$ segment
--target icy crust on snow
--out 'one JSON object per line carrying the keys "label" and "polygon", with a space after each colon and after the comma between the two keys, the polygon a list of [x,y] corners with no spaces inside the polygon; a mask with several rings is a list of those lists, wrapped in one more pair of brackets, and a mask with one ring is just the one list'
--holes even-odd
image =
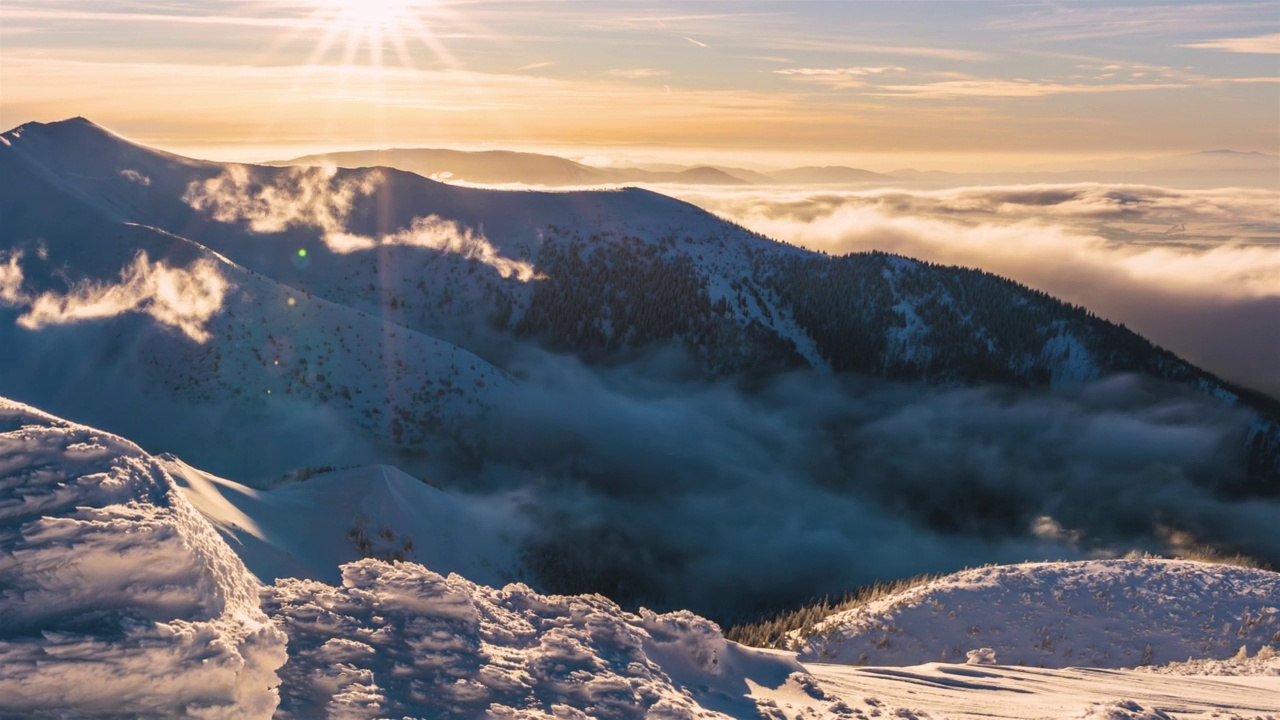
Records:
{"label": "icy crust on snow", "polygon": [[455,574],[446,578],[416,564],[364,560],[344,566],[341,588],[306,580],[283,580],[263,590],[263,606],[290,638],[290,659],[284,668],[280,717],[579,718],[702,718],[756,716],[748,682],[775,687],[802,668],[791,659],[727,643],[716,624],[687,612],[629,614],[602,596],[543,596],[518,583],[499,590],[477,585]]}
{"label": "icy crust on snow", "polygon": [[1196,659],[1227,659],[1242,651],[1254,655],[1280,649],[1280,573],[1189,561],[1144,559],[1043,563],[988,567],[964,571],[834,615],[817,625],[810,637],[792,636],[803,660],[885,666],[902,666],[939,662],[1065,667],[1130,668]]}
{"label": "icy crust on snow", "polygon": [[285,636],[271,625],[258,606],[258,584],[211,527],[183,498],[163,469],[137,447],[117,437],[57,419],[26,406],[0,399],[0,669],[0,716],[269,718],[277,703],[277,670],[285,661]]}

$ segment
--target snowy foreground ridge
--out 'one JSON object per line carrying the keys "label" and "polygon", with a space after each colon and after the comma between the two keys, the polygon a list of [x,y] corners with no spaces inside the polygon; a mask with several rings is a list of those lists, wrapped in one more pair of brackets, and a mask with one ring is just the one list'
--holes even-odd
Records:
{"label": "snowy foreground ridge", "polygon": [[153,459],[129,442],[0,398],[0,711],[15,714],[77,712],[97,716],[188,716],[210,718],[268,717],[276,704],[276,671],[286,660],[286,639],[259,608],[259,585],[204,518],[195,511]]}
{"label": "snowy foreground ridge", "polygon": [[[265,547],[278,554],[296,547],[277,537],[285,528],[247,514],[240,519],[273,543],[235,543],[238,534],[204,516],[217,497],[188,501],[199,472],[173,459],[157,460],[127,441],[0,398],[0,718],[139,717],[248,718],[992,718],[1280,718],[1280,575],[1186,562],[1126,561],[1011,566],[964,572],[833,617],[806,641],[801,657],[727,643],[716,625],[689,612],[632,614],[601,596],[547,597],[517,583],[498,590],[418,565],[365,559],[343,565],[339,584],[286,578],[264,587],[241,558]],[[285,508],[281,499],[250,501],[228,494],[248,510]],[[939,643],[963,651],[958,661],[939,663]],[[1144,661],[1188,660],[1192,661],[1134,671]],[[990,660],[1029,667],[985,665]]]}
{"label": "snowy foreground ridge", "polygon": [[792,644],[806,660],[867,665],[913,665],[934,662],[971,662],[1053,668],[1076,667],[1130,668],[1197,659],[1228,659],[1242,650],[1253,656],[1269,647],[1280,652],[1280,573],[1180,560],[1111,560],[987,567],[960,572],[829,617],[804,638],[794,635]]}

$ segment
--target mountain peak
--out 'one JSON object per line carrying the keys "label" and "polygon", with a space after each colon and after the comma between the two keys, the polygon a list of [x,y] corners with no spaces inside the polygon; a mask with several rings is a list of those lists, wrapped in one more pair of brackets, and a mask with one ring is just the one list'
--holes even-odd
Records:
{"label": "mountain peak", "polygon": [[55,121],[48,124],[54,126],[86,126],[100,129],[104,129],[95,123],[83,116],[76,116],[71,118],[59,121]]}
{"label": "mountain peak", "polygon": [[84,131],[85,130],[95,130],[102,133],[110,134],[106,129],[82,116],[77,116],[71,118],[49,122],[40,122],[32,121],[24,123],[4,133],[5,136],[17,137],[24,133],[31,132],[51,133]]}
{"label": "mountain peak", "polygon": [[101,152],[105,143],[125,143],[124,138],[82,116],[49,122],[27,122],[0,135],[4,145],[24,144],[30,152],[37,147],[58,148],[79,148],[83,151]]}
{"label": "mountain peak", "polygon": [[158,163],[198,164],[199,162],[137,143],[82,116],[49,122],[27,122],[0,135],[0,148],[13,147],[28,162],[34,162],[47,167],[58,167],[83,174],[88,173],[101,177],[117,175],[122,167],[136,170]]}

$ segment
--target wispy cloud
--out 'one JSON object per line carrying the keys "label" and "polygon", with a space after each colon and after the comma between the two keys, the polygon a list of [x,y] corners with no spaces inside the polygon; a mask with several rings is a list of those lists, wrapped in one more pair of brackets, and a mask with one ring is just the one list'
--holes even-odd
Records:
{"label": "wispy cloud", "polygon": [[521,72],[551,67],[558,65],[558,61],[543,61],[522,66],[516,69]]}
{"label": "wispy cloud", "polygon": [[669,76],[670,71],[652,68],[636,68],[634,69],[617,69],[611,70],[605,73],[607,76],[621,79],[632,80],[644,79]]}
{"label": "wispy cloud", "polygon": [[150,186],[152,181],[149,177],[136,170],[126,168],[120,172],[120,175],[131,181],[146,186]]}
{"label": "wispy cloud", "polygon": [[45,292],[31,295],[23,291],[24,274],[20,263],[22,254],[10,255],[0,267],[0,305],[25,309],[16,322],[20,326],[33,331],[51,325],[64,325],[109,318],[133,312],[149,315],[159,323],[179,330],[196,342],[208,342],[210,335],[206,328],[208,322],[222,307],[226,293],[231,287],[213,260],[203,259],[186,268],[174,268],[160,262],[152,263],[144,252],[137,255],[132,264],[122,269],[118,283],[83,282],[76,284],[67,293]]}
{"label": "wispy cloud", "polygon": [[777,74],[783,75],[812,76],[851,76],[876,75],[888,72],[906,72],[906,68],[895,66],[867,66],[865,67],[823,68],[794,68],[771,71]]}
{"label": "wispy cloud", "polygon": [[949,47],[871,43],[850,40],[846,38],[806,36],[802,37],[766,38],[761,41],[761,46],[777,50],[787,50],[811,52],[862,53],[868,54],[915,57],[966,62],[987,62],[995,59],[996,55],[988,52]]}
{"label": "wispy cloud", "polygon": [[710,46],[705,43],[687,36],[680,36],[685,40],[694,45],[701,48],[707,48]]}
{"label": "wispy cloud", "polygon": [[381,245],[395,245],[425,248],[456,255],[477,261],[493,269],[503,278],[515,278],[525,283],[542,277],[530,263],[520,260],[515,260],[502,256],[484,235],[434,215],[415,219],[410,228],[379,238],[375,242]]}
{"label": "wispy cloud", "polygon": [[889,73],[905,73],[908,69],[898,66],[864,66],[858,67],[823,68],[790,68],[771,71],[775,74],[790,77],[799,81],[813,83],[837,89],[865,87],[869,84],[866,78]]}
{"label": "wispy cloud", "polygon": [[299,22],[297,17],[250,16],[225,14],[140,12],[128,10],[101,11],[97,10],[57,10],[18,7],[4,9],[5,22],[17,20],[69,21],[78,22],[139,24],[209,25],[297,29]]}
{"label": "wispy cloud", "polygon": [[24,273],[20,263],[22,256],[19,252],[8,256],[0,266],[0,305],[12,307],[26,303],[27,298],[22,289],[24,278]]}
{"label": "wispy cloud", "polygon": [[1225,38],[1187,44],[1181,47],[1217,50],[1236,53],[1259,54],[1280,54],[1280,32],[1264,35],[1248,37]]}
{"label": "wispy cloud", "polygon": [[1063,42],[1135,35],[1198,33],[1253,28],[1264,18],[1274,18],[1280,3],[1266,2],[1223,2],[1188,4],[1147,3],[1122,5],[1096,3],[1080,4],[1046,3],[1033,11],[1014,15],[990,23],[990,27],[1009,33],[1014,40]]}
{"label": "wispy cloud", "polygon": [[998,98],[1040,97],[1052,95],[1071,94],[1128,92],[1192,87],[1188,84],[1159,82],[1149,83],[1068,83],[1052,81],[1011,80],[999,79],[976,79],[972,80],[955,80],[909,85],[891,85],[877,86],[876,91],[866,94],[878,96],[924,99],[946,99],[983,97]]}
{"label": "wispy cloud", "polygon": [[255,177],[246,166],[233,165],[218,176],[189,186],[183,198],[193,209],[209,213],[218,222],[247,222],[252,231],[262,233],[278,233],[290,227],[311,227],[321,230],[324,243],[335,253],[344,254],[371,250],[381,246],[406,246],[426,248],[457,255],[480,262],[492,268],[505,278],[513,277],[526,282],[539,277],[531,263],[504,258],[483,235],[433,215],[417,218],[410,228],[376,237],[350,232],[346,223],[356,202],[372,195],[384,181],[381,172],[351,173],[340,179],[336,168],[298,167],[283,169],[270,179]]}
{"label": "wispy cloud", "polygon": [[351,175],[335,183],[336,167],[300,167],[288,168],[279,173],[272,184],[262,185],[246,166],[232,165],[219,175],[203,182],[192,183],[183,198],[193,209],[209,212],[216,221],[227,223],[245,221],[255,233],[276,233],[292,226],[316,227],[328,234],[342,233],[356,197],[369,196],[382,181],[378,173]]}

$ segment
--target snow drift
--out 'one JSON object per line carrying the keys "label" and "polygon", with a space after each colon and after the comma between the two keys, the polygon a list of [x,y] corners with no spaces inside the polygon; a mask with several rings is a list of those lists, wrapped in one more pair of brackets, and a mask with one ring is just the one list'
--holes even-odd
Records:
{"label": "snow drift", "polygon": [[1280,650],[1280,573],[1189,561],[1137,559],[994,566],[960,572],[834,615],[819,623],[808,637],[792,636],[804,660],[857,664],[906,666],[937,662],[1065,667],[1129,668],[1197,659],[1226,659],[1242,652],[1255,655]]}
{"label": "snow drift", "polygon": [[120,438],[57,419],[26,406],[0,399],[0,667],[0,712],[29,715],[38,712],[61,716],[269,718],[278,703],[276,670],[285,662],[285,638],[258,608],[258,584],[210,525],[189,505],[166,472],[139,448]]}
{"label": "snow drift", "polygon": [[284,682],[280,717],[291,718],[332,717],[533,718],[686,718],[755,715],[747,679],[774,687],[802,668],[793,660],[727,643],[716,625],[689,612],[628,614],[601,596],[543,596],[518,583],[499,590],[473,584],[456,574],[446,578],[416,564],[365,560],[344,566],[341,588],[303,580],[284,580],[264,591],[265,606],[290,636],[290,660],[282,671]]}

